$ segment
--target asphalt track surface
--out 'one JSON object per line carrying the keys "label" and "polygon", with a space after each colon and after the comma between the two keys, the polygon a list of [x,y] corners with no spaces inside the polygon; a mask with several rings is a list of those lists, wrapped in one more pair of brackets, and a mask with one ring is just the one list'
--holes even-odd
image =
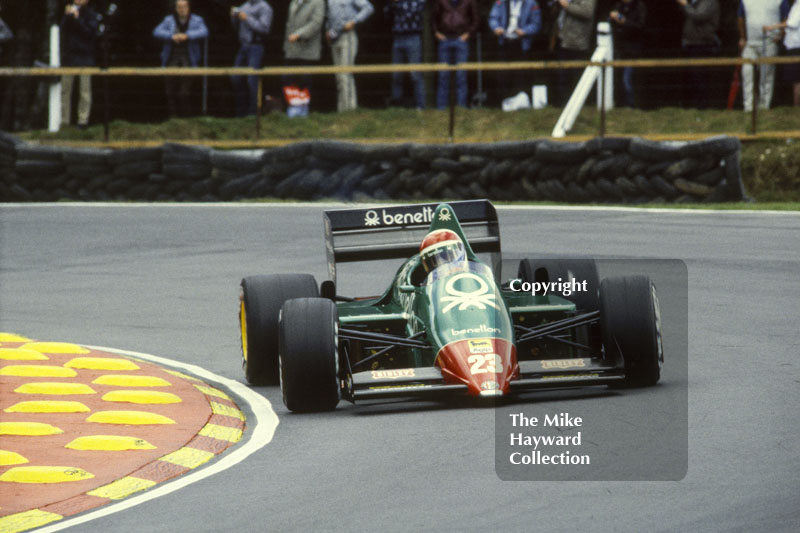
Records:
{"label": "asphalt track surface", "polygon": [[[515,482],[499,480],[494,465],[494,409],[471,405],[413,402],[350,406],[320,415],[293,415],[284,410],[277,388],[256,388],[271,402],[281,421],[271,443],[238,465],[165,496],[73,528],[77,531],[286,531],[339,530],[358,531],[453,530],[796,531],[800,525],[800,455],[797,450],[800,385],[797,332],[800,291],[800,217],[795,214],[681,213],[536,209],[499,211],[504,252],[515,254],[589,255],[604,258],[656,258],[684,260],[688,268],[689,302],[688,471],[682,481],[619,481]],[[0,329],[36,338],[112,347],[160,355],[242,381],[237,323],[237,286],[244,275],[284,271],[307,272],[326,279],[320,207],[273,205],[220,206],[32,205],[0,207]],[[599,419],[627,396],[539,400],[550,409],[577,410]],[[657,410],[666,386],[629,394],[648,409]],[[386,272],[363,272],[343,293],[360,286],[379,287],[389,278]]]}

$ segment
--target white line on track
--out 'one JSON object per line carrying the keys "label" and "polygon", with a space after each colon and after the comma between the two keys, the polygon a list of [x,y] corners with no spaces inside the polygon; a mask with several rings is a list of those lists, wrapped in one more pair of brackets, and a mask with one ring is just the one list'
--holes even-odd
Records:
{"label": "white line on track", "polygon": [[106,352],[140,358],[169,367],[178,368],[203,379],[223,386],[245,401],[252,410],[255,420],[249,433],[249,438],[230,452],[223,452],[221,458],[207,467],[196,470],[135,496],[99,508],[84,515],[58,522],[37,530],[42,533],[57,531],[128,509],[137,505],[168,494],[236,465],[271,441],[279,422],[278,418],[267,399],[238,382],[215,374],[198,366],[175,361],[154,355],[102,347],[87,346],[90,348]]}
{"label": "white line on track", "polygon": [[[32,203],[0,203],[0,211],[5,207],[78,207],[85,208],[92,207],[135,208],[152,208],[167,207],[190,208],[206,207],[245,208],[282,208],[315,207],[342,209],[360,209],[382,207],[396,207],[410,204],[388,202],[380,203],[313,202],[282,203],[256,202],[212,202],[204,203],[188,202],[184,203],[172,202],[154,203],[76,202]],[[800,211],[711,209],[661,208],[589,205],[585,206],[559,205],[495,205],[497,210],[563,211],[585,211],[643,213],[723,215],[728,214],[761,216],[765,215],[800,216]]]}

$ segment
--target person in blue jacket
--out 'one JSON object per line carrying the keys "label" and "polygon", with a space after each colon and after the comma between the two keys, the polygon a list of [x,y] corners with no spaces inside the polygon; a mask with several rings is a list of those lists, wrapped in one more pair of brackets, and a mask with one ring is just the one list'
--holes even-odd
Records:
{"label": "person in blue jacket", "polygon": [[[230,16],[233,27],[237,34],[240,45],[234,60],[234,67],[248,67],[254,69],[261,69],[265,48],[266,38],[270,32],[273,19],[273,8],[264,0],[245,0],[240,6],[231,8]],[[258,76],[242,76],[236,75],[231,77],[234,93],[235,108],[237,118],[256,114],[258,110]]]}
{"label": "person in blue jacket", "polygon": [[[202,41],[208,37],[208,30],[202,17],[191,13],[189,0],[176,0],[174,13],[166,16],[153,32],[154,37],[163,41],[161,60],[163,67],[196,67],[200,65],[203,53]],[[173,117],[178,115],[185,116],[189,115],[194,76],[166,76],[165,81],[165,88],[167,97],[169,114]]]}
{"label": "person in blue jacket", "polygon": [[[532,47],[533,37],[540,32],[542,25],[541,12],[536,0],[496,0],[489,13],[488,24],[490,29],[498,39],[500,61],[527,61]],[[511,82],[498,84],[498,91],[504,84],[510,91],[512,96],[521,91],[529,92],[530,87],[528,71],[524,70],[517,70],[509,72],[499,71],[503,79]]]}

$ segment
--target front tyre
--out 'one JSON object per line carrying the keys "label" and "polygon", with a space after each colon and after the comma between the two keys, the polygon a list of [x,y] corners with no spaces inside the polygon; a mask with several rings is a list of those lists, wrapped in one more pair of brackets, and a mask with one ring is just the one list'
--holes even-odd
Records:
{"label": "front tyre", "polygon": [[243,362],[243,367],[248,383],[260,385],[275,385],[279,382],[278,367],[278,321],[281,308],[287,299],[318,296],[318,288],[313,275],[289,273],[251,276],[243,279],[241,283],[239,316]]}
{"label": "front tyre", "polygon": [[334,409],[340,400],[341,392],[339,376],[338,341],[338,318],[335,304],[331,300],[319,298],[302,298],[287,301],[281,310],[279,361],[281,389],[284,403],[289,410],[296,412],[328,411]]}
{"label": "front tyre", "polygon": [[605,278],[600,285],[601,326],[606,359],[617,363],[624,362],[625,374],[624,385],[632,387],[652,386],[659,381],[664,358],[662,343],[660,309],[655,286],[646,275]]}

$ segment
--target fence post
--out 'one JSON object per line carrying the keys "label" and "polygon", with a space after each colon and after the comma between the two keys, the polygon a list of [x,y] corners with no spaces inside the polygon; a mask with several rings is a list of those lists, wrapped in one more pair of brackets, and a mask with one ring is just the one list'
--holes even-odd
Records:
{"label": "fence post", "polygon": [[[104,113],[103,122],[104,142],[109,142],[110,134],[110,129],[109,125],[110,119],[110,100],[109,77],[104,74],[103,79]],[[109,41],[108,32],[106,31],[103,36],[102,46],[103,62],[102,66],[103,70],[107,70],[109,67],[110,46]]]}
{"label": "fence post", "polygon": [[[607,96],[606,91],[607,79],[605,74],[602,74],[598,80],[599,85],[598,89],[600,116],[599,136],[604,138],[606,130],[606,100]],[[606,66],[605,68],[606,61],[603,60],[602,72],[605,73]]]}
{"label": "fence post", "polygon": [[[563,137],[572,127],[580,111],[590,94],[592,88],[599,79],[605,79],[604,95],[609,95],[604,104],[610,107],[609,101],[613,101],[613,90],[609,90],[611,76],[606,77],[607,71],[612,71],[611,67],[599,66],[601,67],[587,66],[555,125],[551,135],[558,138]],[[598,23],[598,45],[591,57],[591,61],[595,63],[605,63],[611,55],[610,25],[606,23]],[[600,91],[603,90],[598,82],[597,92],[598,108],[602,99]]]}
{"label": "fence post", "polygon": [[[608,66],[602,67],[600,77],[602,80],[598,88],[597,101],[598,107],[603,106],[604,109],[609,110],[614,108],[614,94],[613,67]],[[606,22],[600,22],[597,26],[597,47],[604,47],[607,51],[603,61],[612,61],[615,59],[613,51],[613,38],[610,23]],[[605,91],[601,98],[600,90]]]}
{"label": "fence post", "polygon": [[[208,109],[208,76],[204,73],[202,84],[202,99],[201,110],[203,116],[207,115]],[[203,41],[204,45],[203,58],[203,66],[207,68],[208,66],[208,36]]]}
{"label": "fence post", "polygon": [[456,91],[455,82],[456,74],[454,70],[450,70],[448,74],[449,78],[449,119],[448,136],[450,141],[452,142],[454,138],[455,108],[455,99]]}
{"label": "fence post", "polygon": [[257,101],[256,124],[256,139],[260,138],[261,122],[262,109],[263,91],[263,77],[259,75],[258,78]]}
{"label": "fence post", "polygon": [[[60,76],[57,81],[50,83],[49,88],[49,102],[48,109],[49,113],[48,122],[48,132],[59,132],[61,121],[61,87]],[[50,67],[60,67],[60,27],[55,24],[50,27]]]}
{"label": "fence post", "polygon": [[752,82],[752,102],[751,125],[752,134],[755,135],[757,132],[757,114],[758,102],[760,97],[759,92],[761,73],[761,64],[752,63],[752,74],[751,78]]}

